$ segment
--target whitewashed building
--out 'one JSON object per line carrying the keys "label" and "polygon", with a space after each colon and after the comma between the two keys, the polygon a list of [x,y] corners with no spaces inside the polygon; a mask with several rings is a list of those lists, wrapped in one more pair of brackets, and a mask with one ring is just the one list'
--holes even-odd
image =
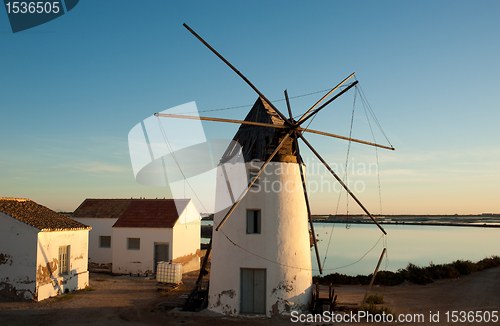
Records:
{"label": "whitewashed building", "polygon": [[74,219],[91,226],[89,252],[90,266],[96,269],[110,269],[113,273],[124,274],[151,274],[156,272],[156,264],[160,261],[170,261],[174,263],[183,263],[183,273],[200,269],[200,229],[201,225],[199,213],[191,199],[86,199],[73,214]]}
{"label": "whitewashed building", "polygon": [[[231,315],[259,315],[272,316],[289,313],[293,311],[308,311],[312,297],[312,275],[308,217],[301,180],[299,167],[293,142],[290,138],[281,148],[219,231],[215,230],[229,209],[227,208],[215,214],[210,275],[209,301],[208,308],[213,311]],[[226,202],[230,189],[244,187],[253,178],[284,136],[282,130],[257,126],[241,125],[234,138],[241,146],[239,153],[234,154],[229,147],[218,168],[216,195],[216,211],[218,204]],[[273,110],[259,98],[245,120],[273,124],[284,124]],[[225,176],[238,176],[238,165],[230,163],[234,155],[244,155],[247,178],[230,179],[230,188]],[[240,194],[232,194],[236,201]]]}
{"label": "whitewashed building", "polygon": [[0,197],[0,296],[16,299],[31,299],[39,301],[58,294],[85,288],[89,284],[88,263],[88,239],[90,227],[49,209],[28,199]]}
{"label": "whitewashed building", "polygon": [[112,261],[112,227],[130,204],[130,199],[86,199],[73,213],[72,218],[77,221],[93,227],[89,234],[89,271],[111,271]]}

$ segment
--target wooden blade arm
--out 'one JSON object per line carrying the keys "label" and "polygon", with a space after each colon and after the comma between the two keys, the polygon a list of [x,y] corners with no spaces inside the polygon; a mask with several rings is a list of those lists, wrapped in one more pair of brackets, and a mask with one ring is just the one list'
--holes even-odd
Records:
{"label": "wooden blade arm", "polygon": [[357,84],[358,82],[359,81],[355,81],[343,90],[329,100],[320,107],[303,119],[297,124],[301,125],[302,124],[321,110],[325,107],[330,103],[342,95]]}
{"label": "wooden blade arm", "polygon": [[287,95],[287,90],[285,90],[284,93],[286,101],[288,111],[290,119],[291,122],[293,118],[293,117],[290,104],[289,102],[288,93]]}
{"label": "wooden blade arm", "polygon": [[343,84],[349,79],[355,75],[355,73],[352,73],[351,75],[346,78],[331,90],[326,94],[317,102],[298,120],[298,123],[300,123],[310,112],[326,98]]}
{"label": "wooden blade arm", "polygon": [[155,113],[154,115],[157,117],[179,118],[184,119],[202,120],[207,121],[225,122],[230,123],[243,124],[260,126],[278,128],[285,129],[288,128],[284,125],[277,125],[265,123],[249,121],[238,120],[230,119],[217,118],[205,117],[193,116],[183,115],[169,114]]}
{"label": "wooden blade arm", "polygon": [[[252,125],[285,129],[289,126],[281,125],[277,125],[265,123],[258,122],[229,119],[207,117],[191,116],[185,115],[169,114],[155,113],[154,115],[157,117],[162,117],[175,118],[188,119],[210,121],[231,123]],[[347,137],[329,133],[298,127],[297,130],[302,131],[318,134],[351,141],[365,144],[382,148],[392,150],[395,148],[369,142]]]}
{"label": "wooden blade arm", "polygon": [[368,211],[364,206],[350,190],[340,178],[330,167],[319,154],[301,134],[298,134],[299,136],[310,149],[318,158],[324,165],[327,169],[336,179],[342,186],[346,191],[356,202],[363,210],[373,221],[384,234],[388,234],[386,232],[380,225],[376,220]]}
{"label": "wooden blade arm", "polygon": [[219,231],[222,226],[238,205],[245,196],[251,187],[257,179],[268,164],[277,153],[279,149],[283,146],[284,143],[289,137],[293,131],[289,131],[281,141],[274,151],[266,161],[260,169],[255,177],[251,180],[246,189],[239,198],[238,201],[233,204],[230,209],[226,214],[225,216],[219,224],[216,229],[216,231]]}
{"label": "wooden blade arm", "polygon": [[294,136],[294,141],[297,153],[297,158],[299,163],[299,167],[302,184],[308,216],[308,220],[310,225],[313,241],[317,262],[320,274],[323,274],[317,243],[312,217],[307,191],[306,182],[302,168],[303,164],[300,154],[297,138]]}
{"label": "wooden blade arm", "polygon": [[221,55],[204,40],[186,24],[184,22],[183,26],[189,31],[208,48],[228,66],[246,82],[256,93],[272,107],[275,111],[287,124],[291,125],[291,123],[271,102],[271,101],[266,98],[248,79],[239,71],[232,65]]}
{"label": "wooden blade arm", "polygon": [[347,140],[368,145],[382,148],[391,150],[395,150],[395,148],[377,144],[375,143],[360,140],[348,137],[338,135],[309,129],[305,129],[305,128],[300,127],[296,130],[303,131],[318,134],[333,137],[335,138]]}

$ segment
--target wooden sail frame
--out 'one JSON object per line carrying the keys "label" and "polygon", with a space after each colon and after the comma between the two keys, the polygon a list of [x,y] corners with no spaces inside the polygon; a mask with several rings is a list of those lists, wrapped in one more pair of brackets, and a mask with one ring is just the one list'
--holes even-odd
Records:
{"label": "wooden sail frame", "polygon": [[[383,233],[388,234],[382,227],[347,186],[306,139],[303,134],[305,132],[313,133],[355,142],[390,150],[396,150],[391,146],[387,146],[352,138],[301,127],[302,124],[315,115],[332,102],[357,84],[358,80],[352,83],[317,108],[322,102],[354,76],[354,72],[329,91],[309,109],[304,113],[298,121],[294,121],[287,92],[285,89],[285,96],[288,112],[290,117],[288,118],[284,115],[239,71],[193,30],[186,23],[182,25],[189,31],[238,75],[277,113],[284,123],[283,125],[270,124],[266,123],[229,119],[171,114],[154,113],[158,117],[163,117],[200,120],[251,125],[276,128],[286,129],[286,135],[280,142],[276,148],[259,170],[256,176],[251,179],[246,189],[226,214],[215,230],[219,231],[223,225],[241,201],[268,164],[274,157],[287,139],[292,137],[296,147],[298,159],[299,167],[310,227],[312,232],[314,248],[320,274],[322,274],[322,268],[317,245],[307,191],[304,174],[302,170],[303,163],[299,153],[298,139],[300,138],[315,155],[355,201],[372,220]],[[204,259],[202,268],[197,284],[197,289],[200,285],[202,276],[210,254],[212,241],[211,241]]]}

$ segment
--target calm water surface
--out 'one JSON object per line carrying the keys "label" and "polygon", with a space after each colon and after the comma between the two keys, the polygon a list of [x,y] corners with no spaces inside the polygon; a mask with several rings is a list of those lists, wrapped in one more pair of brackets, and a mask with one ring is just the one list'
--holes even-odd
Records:
{"label": "calm water surface", "polygon": [[[414,225],[382,225],[388,234],[385,238],[379,239],[383,233],[374,225],[366,224],[353,224],[348,230],[344,224],[315,223],[315,230],[317,235],[321,260],[325,274],[338,273],[350,275],[367,274],[373,273],[385,243],[387,248],[387,255],[384,259],[379,270],[385,270],[396,271],[407,266],[409,262],[421,266],[427,266],[431,261],[435,264],[449,263],[459,259],[475,261],[494,255],[500,256],[500,228],[463,227]],[[313,249],[311,250],[314,276],[318,274],[316,259]],[[362,260],[350,266],[344,267],[357,261],[373,247],[375,246]],[[326,261],[323,263],[326,255]]]}
{"label": "calm water surface", "polygon": [[[353,275],[363,274],[367,275],[373,273],[385,243],[387,250],[387,254],[384,259],[379,270],[385,270],[396,271],[407,266],[409,262],[421,266],[427,266],[431,261],[435,264],[449,263],[459,259],[475,261],[494,255],[500,256],[500,228],[464,227],[413,225],[382,225],[388,235],[381,238],[382,233],[374,224],[353,224],[347,229],[345,224],[333,223],[314,223],[317,236],[321,260],[323,267],[324,275],[337,272],[342,274]],[[319,275],[314,249],[310,249],[313,269],[313,275]],[[211,225],[213,221],[201,221],[205,225]],[[210,239],[202,239],[202,243],[208,243]],[[357,262],[365,254],[364,258]]]}

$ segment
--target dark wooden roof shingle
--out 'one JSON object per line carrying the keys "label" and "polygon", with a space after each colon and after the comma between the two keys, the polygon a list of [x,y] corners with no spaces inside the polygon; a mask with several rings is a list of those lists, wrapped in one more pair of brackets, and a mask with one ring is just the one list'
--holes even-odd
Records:
{"label": "dark wooden roof shingle", "polygon": [[[266,161],[276,148],[280,142],[285,136],[287,129],[241,124],[233,139],[241,146],[242,152],[245,162],[256,161]],[[260,122],[269,124],[282,126],[284,122],[269,104],[259,97],[246,117],[244,121]],[[291,136],[283,145],[274,157],[272,161],[297,163],[293,142]],[[221,159],[221,164],[228,161],[239,151],[234,151],[234,144],[231,144],[226,151]]]}
{"label": "dark wooden roof shingle", "polygon": [[90,229],[90,227],[82,223],[76,221],[62,214],[56,212],[29,199],[19,198],[12,198],[0,197],[0,211],[26,224],[36,228],[42,231],[82,230],[86,229]]}

